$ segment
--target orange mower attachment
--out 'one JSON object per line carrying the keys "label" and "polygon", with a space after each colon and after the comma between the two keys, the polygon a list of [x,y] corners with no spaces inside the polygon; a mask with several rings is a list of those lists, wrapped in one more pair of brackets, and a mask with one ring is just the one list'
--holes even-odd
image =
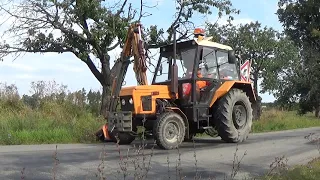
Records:
{"label": "orange mower attachment", "polygon": [[103,140],[101,141],[111,142],[113,141],[109,133],[108,126],[107,122],[106,124],[105,124],[97,131],[95,135],[99,138],[97,139]]}

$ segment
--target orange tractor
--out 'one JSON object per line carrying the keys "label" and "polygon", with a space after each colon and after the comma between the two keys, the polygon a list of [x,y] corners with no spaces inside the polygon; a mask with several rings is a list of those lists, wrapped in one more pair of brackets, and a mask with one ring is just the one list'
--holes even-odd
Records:
{"label": "orange tractor", "polygon": [[[130,144],[136,138],[138,126],[143,126],[146,132],[152,135],[159,147],[163,149],[173,149],[178,147],[183,141],[192,139],[196,133],[206,132],[214,137],[213,130],[226,142],[242,142],[246,140],[251,130],[253,114],[252,110],[256,100],[251,83],[241,80],[239,61],[231,47],[210,41],[210,37],[205,39],[203,29],[196,29],[194,33],[194,39],[176,43],[176,27],[174,27],[174,43],[160,47],[160,54],[151,85],[147,83],[144,52],[141,36],[141,28],[139,24],[134,24],[129,29],[126,43],[122,53],[122,57],[118,63],[118,70],[115,76],[107,118],[107,122],[96,135],[104,139],[118,140],[119,144]],[[130,61],[131,53],[134,53],[134,68],[138,82],[138,86],[121,87]]]}

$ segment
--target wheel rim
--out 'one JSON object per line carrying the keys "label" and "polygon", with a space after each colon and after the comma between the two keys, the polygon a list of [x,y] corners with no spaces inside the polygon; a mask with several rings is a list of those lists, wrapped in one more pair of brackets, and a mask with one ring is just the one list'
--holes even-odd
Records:
{"label": "wheel rim", "polygon": [[165,127],[165,135],[166,141],[170,143],[174,143],[178,141],[178,134],[180,134],[180,131],[177,124],[174,122],[169,122]]}
{"label": "wheel rim", "polygon": [[233,109],[232,117],[234,124],[237,129],[242,129],[245,125],[247,122],[247,110],[243,104],[244,103],[236,103]]}

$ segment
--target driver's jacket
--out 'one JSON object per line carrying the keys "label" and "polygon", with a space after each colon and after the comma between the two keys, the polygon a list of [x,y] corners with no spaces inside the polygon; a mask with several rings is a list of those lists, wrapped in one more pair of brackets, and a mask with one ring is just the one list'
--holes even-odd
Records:
{"label": "driver's jacket", "polygon": [[[190,94],[191,90],[191,83],[184,83],[183,86],[183,96],[186,96]],[[207,84],[208,86],[207,81],[197,81],[196,83],[197,89],[196,87],[196,91],[200,91],[200,89],[201,89],[207,86]],[[200,71],[198,71],[197,75],[200,79],[201,78],[203,77]],[[190,76],[191,78],[191,75]]]}

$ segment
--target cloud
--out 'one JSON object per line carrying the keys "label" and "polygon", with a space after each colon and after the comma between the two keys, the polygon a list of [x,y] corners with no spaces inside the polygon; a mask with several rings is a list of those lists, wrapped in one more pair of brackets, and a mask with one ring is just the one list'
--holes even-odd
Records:
{"label": "cloud", "polygon": [[42,76],[40,76],[29,74],[18,74],[14,76],[15,79],[20,80],[29,80],[42,78]]}
{"label": "cloud", "polygon": [[[247,24],[255,21],[254,19],[250,18],[235,18],[232,22],[232,24],[236,25]],[[218,25],[224,25],[228,24],[228,18],[226,17],[220,18],[217,22],[217,17],[211,19],[214,19],[210,21],[210,22],[214,24],[216,21]]]}
{"label": "cloud", "polygon": [[21,64],[12,62],[10,63],[7,61],[0,63],[0,68],[8,68],[6,67],[12,68],[17,70],[28,71],[26,72],[31,72],[35,71],[35,68],[29,65]]}
{"label": "cloud", "polygon": [[45,67],[45,69],[50,70],[62,71],[66,72],[79,73],[87,71],[88,70],[82,67],[72,66],[67,66],[64,64],[58,64],[52,67]]}
{"label": "cloud", "polygon": [[253,22],[254,22],[254,20],[250,18],[238,18],[240,19],[235,19],[233,22],[235,25],[246,24]]}

